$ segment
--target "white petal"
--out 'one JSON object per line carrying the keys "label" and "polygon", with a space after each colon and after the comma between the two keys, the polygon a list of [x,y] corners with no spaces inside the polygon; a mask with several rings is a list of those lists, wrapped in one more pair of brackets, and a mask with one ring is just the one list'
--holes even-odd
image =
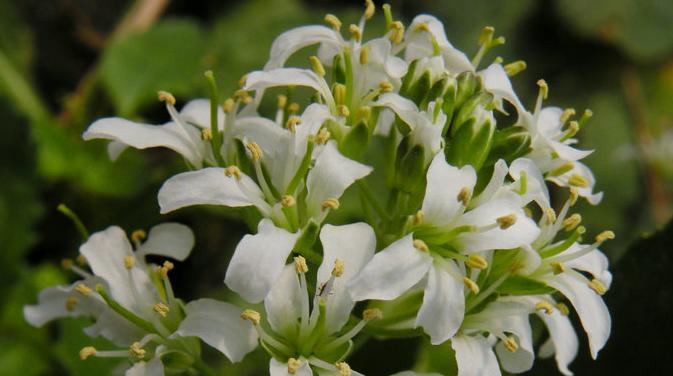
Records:
{"label": "white petal", "polygon": [[573,327],[568,317],[561,314],[558,310],[554,310],[552,314],[548,315],[543,313],[538,313],[538,315],[545,323],[549,332],[550,336],[549,340],[541,347],[540,351],[542,354],[542,348],[551,346],[555,353],[555,357],[559,371],[565,375],[572,375],[573,373],[568,369],[568,365],[573,361],[577,354],[579,345],[577,336]]}
{"label": "white petal", "polygon": [[309,25],[296,28],[285,32],[278,36],[274,41],[271,48],[269,61],[265,65],[264,70],[269,70],[282,67],[288,58],[297,51],[305,47],[318,43],[332,45],[338,48],[343,40],[339,33],[328,27],[315,25]]}
{"label": "white petal", "polygon": [[[508,76],[500,63],[494,63],[485,69],[479,72],[485,89],[493,94],[498,102],[500,102],[504,99],[511,103],[516,108],[518,112],[525,111],[524,107],[521,103],[513,89]],[[500,109],[502,112],[502,104],[500,104]]]}
{"label": "white petal", "polygon": [[91,326],[84,328],[84,333],[91,337],[101,336],[119,346],[128,346],[148,333],[139,328],[109,308],[105,308],[97,318],[96,322]]}
{"label": "white petal", "polygon": [[431,163],[427,173],[427,184],[422,206],[422,210],[424,214],[424,222],[437,226],[444,226],[453,223],[457,215],[461,215],[463,208],[463,204],[458,199],[458,195],[463,188],[467,188],[471,194],[476,182],[476,174],[472,166],[467,165],[460,169],[450,165],[445,160],[444,153],[438,153],[434,158]]}
{"label": "white petal", "polygon": [[469,207],[476,207],[481,205],[491,200],[496,193],[503,187],[504,180],[508,173],[508,169],[507,165],[505,161],[500,159],[494,164],[494,170],[492,176],[487,185],[480,194],[469,203]]}
{"label": "white petal", "polygon": [[[115,225],[103,231],[95,233],[80,247],[80,252],[86,259],[93,273],[106,281],[110,289],[110,295],[124,307],[137,313],[141,313],[143,308],[155,301],[155,290],[147,274],[137,266],[128,271],[124,265],[124,257],[133,255],[132,248],[124,231]],[[138,297],[132,292],[135,288],[138,292]]]}
{"label": "white petal", "polygon": [[[428,275],[428,283],[424,292],[423,302],[417,316],[415,326],[422,326],[431,339],[431,343],[435,345],[441,344],[452,337],[459,328],[463,320],[465,309],[465,301],[463,293],[463,284],[455,279],[450,273],[434,264],[430,269]],[[455,264],[450,260],[446,265],[454,270],[454,274],[461,274]]]}
{"label": "white petal", "polygon": [[496,346],[496,353],[504,370],[513,373],[522,373],[531,369],[535,358],[532,346],[532,333],[527,313],[520,315],[511,315],[504,318],[500,318],[499,325],[502,330],[516,335],[518,346],[516,352],[511,352],[505,348],[501,341]]}
{"label": "white petal", "polygon": [[[210,109],[210,100],[206,99],[196,99],[189,102],[181,109],[180,114],[181,118],[182,118],[189,123],[201,128],[211,128]],[[224,113],[221,107],[218,107],[218,129],[223,129],[224,121]]]}
{"label": "white petal", "polygon": [[312,71],[307,69],[291,68],[278,68],[266,71],[256,71],[248,74],[245,89],[248,90],[261,90],[273,87],[284,86],[304,86],[312,88],[317,91],[326,98],[331,98],[331,93],[324,80],[318,76]]}
{"label": "white petal", "polygon": [[150,254],[169,257],[179,261],[185,260],[189,255],[194,245],[194,236],[192,230],[188,227],[184,225],[176,223],[165,223],[153,227],[149,233],[147,239],[136,253],[138,257]]}
{"label": "white petal", "polygon": [[374,106],[379,106],[386,107],[394,111],[399,116],[401,120],[407,124],[413,129],[424,124],[430,124],[430,121],[420,112],[415,104],[410,100],[395,93],[386,93],[381,95],[377,101],[371,104]]}
{"label": "white petal", "polygon": [[576,272],[568,269],[567,271],[556,276],[550,275],[544,277],[544,281],[550,286],[558,290],[571,302],[578,314],[589,339],[589,343],[592,356],[594,360],[609,338],[611,327],[611,320],[609,312],[602,298],[587,286],[587,284],[582,282],[584,278]]}
{"label": "white petal", "polygon": [[458,376],[497,376],[501,375],[500,369],[495,355],[488,340],[480,335],[475,336],[460,335],[453,337],[451,343],[452,347],[456,354],[456,359],[458,367]]}
{"label": "white petal", "polygon": [[282,335],[286,338],[292,338],[296,333],[296,323],[301,314],[301,302],[302,296],[305,292],[301,291],[297,274],[293,263],[285,266],[281,274],[264,300],[264,303],[267,315],[267,320],[274,331]]}
{"label": "white petal", "polygon": [[[97,278],[85,281],[78,281],[69,286],[64,286],[60,285],[43,289],[38,296],[38,303],[35,305],[27,305],[23,307],[23,312],[25,320],[34,327],[41,327],[46,323],[55,319],[65,317],[74,317],[82,315],[98,316],[104,307],[104,303],[93,297],[87,298],[74,291],[74,287],[80,283],[84,283],[93,290],[96,283],[103,282]],[[77,299],[77,303],[72,310],[66,310],[66,299],[71,297]]]}
{"label": "white petal", "polygon": [[[565,262],[565,265],[571,268],[587,272],[593,275],[593,277],[598,279],[609,288],[612,281],[612,274],[608,271],[609,263],[609,259],[599,250],[597,249],[583,256],[567,262]],[[583,248],[576,243],[560,254],[559,257],[573,253],[581,250]]]}
{"label": "white petal", "polygon": [[505,197],[496,199],[478,207],[464,214],[460,220],[461,225],[487,226],[496,223],[497,218],[512,214],[516,215],[516,223],[504,230],[499,227],[486,231],[460,234],[455,241],[455,246],[463,252],[476,252],[494,249],[509,249],[532,243],[537,237],[540,231],[537,225],[522,211],[518,197]]}
{"label": "white petal", "polygon": [[432,264],[432,257],[427,253],[420,251],[414,247],[412,235],[406,235],[375,255],[372,259],[348,285],[348,290],[352,298],[356,301],[369,299],[388,300],[394,299],[412,287],[423,278]]}
{"label": "white petal", "polygon": [[197,150],[181,126],[175,123],[171,122],[158,126],[133,122],[122,118],[103,118],[90,125],[83,135],[83,140],[102,139],[106,139],[120,142],[137,149],[143,149],[155,147],[165,147],[173,150],[182,155],[194,165],[200,166],[203,159],[203,150]]}
{"label": "white petal", "polygon": [[299,359],[301,363],[300,367],[296,371],[295,373],[291,375],[288,371],[288,367],[287,363],[282,363],[278,361],[272,357],[269,364],[269,370],[270,376],[310,376],[314,375],[307,361],[303,358]]}
{"label": "white petal", "polygon": [[[223,168],[211,167],[204,169],[182,173],[169,178],[162,186],[158,194],[158,199],[162,214],[187,206],[198,205],[221,205],[233,207],[249,206],[259,200],[263,200],[263,194],[254,181],[244,174],[241,174],[241,180],[237,182],[234,177],[226,177]],[[245,192],[240,188],[244,186]]]}
{"label": "white petal", "polygon": [[509,173],[516,182],[515,188],[519,189],[522,174],[526,174],[526,191],[523,197],[523,203],[524,205],[533,200],[543,209],[550,207],[549,193],[543,178],[542,174],[537,166],[532,160],[525,158],[519,158],[514,160],[510,166]]}
{"label": "white petal", "polygon": [[430,32],[434,37],[446,62],[446,68],[453,73],[459,73],[465,71],[473,71],[474,67],[464,53],[454,48],[448,40],[445,33],[443,25],[437,18],[429,15],[418,15],[414,19],[409,27],[405,37],[407,44],[405,51],[405,61],[411,61],[417,58],[434,55],[433,48],[431,40],[425,32],[415,31],[418,24],[426,24]]}
{"label": "white petal", "polygon": [[116,161],[118,158],[128,147],[129,146],[124,143],[119,141],[111,141],[108,145],[107,147],[108,155],[111,161]]}
{"label": "white petal", "polygon": [[125,376],[164,376],[164,366],[159,358],[154,358],[148,362],[141,361],[136,363],[130,368],[125,372]]}
{"label": "white petal", "polygon": [[326,323],[327,333],[331,333],[340,329],[347,322],[354,303],[347,291],[347,284],[365,265],[373,257],[376,246],[376,237],[372,227],[362,221],[348,225],[336,226],[327,224],[322,227],[320,237],[323,247],[323,261],[318,270],[317,279],[318,283],[323,283],[329,280],[336,260],[338,259],[344,263],[344,271],[341,277],[336,278],[331,293],[327,298],[326,315]]}
{"label": "white petal", "polygon": [[568,181],[572,175],[576,174],[586,179],[588,183],[588,187],[576,187],[578,193],[581,197],[585,197],[590,204],[595,205],[599,204],[603,196],[603,192],[593,194],[593,190],[595,183],[595,179],[591,170],[585,165],[579,162],[573,162],[574,166],[573,169],[567,172],[561,176],[548,178],[551,181],[560,186],[565,187],[569,186]]}
{"label": "white petal", "polygon": [[183,337],[196,336],[225,355],[233,362],[239,361],[257,346],[257,335],[251,323],[240,318],[241,309],[231,304],[210,299],[199,299],[186,305],[185,309],[187,314],[185,318],[180,324],[176,334]]}
{"label": "white petal", "polygon": [[245,235],[236,248],[226,273],[225,282],[229,288],[236,292],[250,303],[258,303],[264,299],[278,279],[285,265],[285,261],[292,250],[299,235],[298,233],[292,233],[277,227],[268,219],[263,219],[258,226],[258,233],[254,235]]}
{"label": "white petal", "polygon": [[389,137],[390,133],[393,122],[395,119],[395,114],[391,109],[385,108],[380,111],[374,131],[374,134],[380,136],[385,137]]}
{"label": "white petal", "polygon": [[372,168],[345,157],[337,150],[336,145],[334,141],[330,141],[323,149],[321,153],[318,157],[313,168],[309,171],[306,184],[308,192],[307,199],[307,211],[309,216],[317,216],[323,208],[321,206],[323,201],[329,198],[340,198],[346,189],[357,180],[369,174],[372,170]]}

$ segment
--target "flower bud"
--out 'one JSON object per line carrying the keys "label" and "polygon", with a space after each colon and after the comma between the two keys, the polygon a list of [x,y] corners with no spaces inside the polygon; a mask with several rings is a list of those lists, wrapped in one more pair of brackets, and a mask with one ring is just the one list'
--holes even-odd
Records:
{"label": "flower bud", "polygon": [[487,111],[482,106],[476,107],[471,117],[461,124],[454,123],[451,130],[452,136],[447,142],[447,146],[445,149],[445,154],[447,162],[455,166],[461,167],[468,164],[473,166],[477,172],[481,168],[490,152],[493,142],[493,137],[496,127],[496,123],[491,111]]}
{"label": "flower bud", "polygon": [[458,108],[477,92],[481,89],[481,84],[478,77],[472,72],[463,72],[456,77],[457,83],[457,88],[455,104],[455,108]]}
{"label": "flower bud", "polygon": [[496,130],[493,139],[493,144],[485,165],[494,165],[499,159],[503,159],[509,164],[514,160],[527,154],[528,154],[531,149],[531,138],[530,134],[524,127],[517,126]]}
{"label": "flower bud", "polygon": [[[425,147],[422,145],[414,145],[409,148],[408,136],[400,144],[396,161],[395,182],[395,186],[402,191],[409,193],[414,193],[424,186],[423,181],[426,169],[425,162]],[[408,148],[405,153],[401,152]]]}

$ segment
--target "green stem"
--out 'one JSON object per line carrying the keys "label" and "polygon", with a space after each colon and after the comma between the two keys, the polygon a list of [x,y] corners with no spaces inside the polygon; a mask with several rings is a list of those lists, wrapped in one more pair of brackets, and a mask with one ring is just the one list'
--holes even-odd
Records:
{"label": "green stem", "polygon": [[58,204],[57,210],[63,214],[67,217],[72,221],[84,242],[89,238],[90,234],[88,230],[79,217],[79,216],[64,204]]}
{"label": "green stem", "polygon": [[0,52],[0,88],[7,93],[9,98],[20,111],[33,122],[38,122],[46,120],[51,117],[49,110],[22,75],[15,69],[12,63],[2,50]]}
{"label": "green stem", "polygon": [[209,85],[210,91],[210,126],[212,136],[211,141],[214,156],[220,166],[225,166],[225,163],[221,154],[221,150],[223,139],[219,131],[217,115],[218,115],[219,92],[215,80],[213,72],[209,70],[204,73]]}
{"label": "green stem", "polygon": [[134,313],[128,310],[113,299],[109,295],[100,284],[96,288],[96,292],[103,298],[107,305],[117,313],[126,319],[140,328],[150,333],[155,333],[159,334],[154,326],[149,322],[141,318]]}

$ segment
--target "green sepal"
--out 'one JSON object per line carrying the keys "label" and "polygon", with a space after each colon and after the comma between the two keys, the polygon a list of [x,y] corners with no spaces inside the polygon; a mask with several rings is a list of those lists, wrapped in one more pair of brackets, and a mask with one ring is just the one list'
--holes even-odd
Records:
{"label": "green sepal", "polygon": [[461,107],[464,103],[478,91],[481,89],[481,83],[477,75],[472,72],[467,71],[458,75],[457,79],[457,90],[455,104],[455,108]]}
{"label": "green sepal", "polygon": [[445,75],[438,80],[434,82],[428,91],[421,105],[421,108],[426,108],[428,103],[436,100],[443,97],[446,90],[446,88],[449,83],[450,77]]}
{"label": "green sepal", "polygon": [[345,84],[346,80],[346,76],[345,67],[343,63],[342,57],[340,54],[336,54],[333,59],[332,70],[332,83],[340,83]]}
{"label": "green sepal", "polygon": [[294,245],[293,250],[301,254],[301,251],[311,249],[313,245],[316,241],[318,237],[320,230],[320,225],[311,218],[303,229],[301,234]]}
{"label": "green sepal", "polygon": [[469,164],[473,166],[476,171],[479,171],[489,154],[493,141],[493,136],[496,128],[495,121],[492,116],[491,112],[479,107],[476,114],[460,126],[458,130],[451,140],[447,144],[445,151],[446,161],[453,166],[461,167]]}
{"label": "green sepal", "polygon": [[452,119],[455,111],[457,109],[456,105],[458,84],[456,79],[452,77],[448,77],[443,97],[442,108],[443,112],[447,115],[447,120],[442,132],[442,136],[445,136],[448,131]]}
{"label": "green sepal", "polygon": [[399,91],[399,95],[406,97],[408,96],[408,92],[411,86],[419,60],[418,59],[411,62],[408,67],[407,72],[402,80],[402,84]]}
{"label": "green sepal", "polygon": [[160,356],[161,360],[165,368],[177,372],[183,372],[190,368],[194,363],[194,358],[189,354],[183,351],[177,350],[171,350],[163,352]]}
{"label": "green sepal", "polygon": [[340,145],[340,151],[347,157],[354,159],[359,159],[365,152],[370,139],[370,133],[367,124],[363,121],[361,121],[351,128],[344,138],[342,143]]}
{"label": "green sepal", "polygon": [[429,71],[425,71],[419,78],[416,82],[413,83],[409,90],[408,96],[407,97],[414,102],[418,106],[425,100],[431,87],[431,75]]}
{"label": "green sepal", "polygon": [[513,275],[509,277],[498,287],[496,291],[502,294],[515,295],[533,295],[550,294],[555,292],[555,290],[543,283],[524,276],[517,275]]}
{"label": "green sepal", "polygon": [[[350,340],[345,343],[339,346],[335,349],[323,352],[318,346],[313,353],[317,358],[327,361],[331,363],[336,363],[344,360],[348,356],[351,351],[353,347],[353,342],[354,341]],[[335,337],[330,337],[327,339],[333,340]]]}
{"label": "green sepal", "polygon": [[527,154],[531,151],[531,138],[530,134],[525,128],[518,126],[513,126],[506,128],[497,130],[494,135],[492,148],[485,164],[488,165],[494,165],[499,159],[503,159],[509,164],[514,160]]}
{"label": "green sepal", "polygon": [[450,130],[451,136],[454,136],[458,131],[462,125],[469,121],[470,118],[484,115],[480,112],[484,110],[484,107],[493,102],[493,95],[485,92],[480,92],[471,97],[458,108],[452,123]]}
{"label": "green sepal", "polygon": [[414,145],[401,157],[398,153],[398,164],[396,169],[395,186],[401,190],[408,193],[414,193],[423,187],[423,179],[425,176],[425,147],[422,145]]}

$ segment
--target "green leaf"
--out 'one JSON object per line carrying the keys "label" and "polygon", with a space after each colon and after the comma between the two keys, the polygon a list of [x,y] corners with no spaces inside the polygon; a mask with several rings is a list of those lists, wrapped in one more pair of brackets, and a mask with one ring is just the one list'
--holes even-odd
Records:
{"label": "green leaf", "polygon": [[186,20],[167,20],[157,24],[147,31],[133,34],[112,43],[103,56],[101,64],[102,81],[110,94],[120,115],[126,117],[135,113],[141,106],[156,100],[156,92],[163,89],[177,95],[190,94],[199,81],[203,72],[202,61],[206,46],[204,34],[197,24]]}

